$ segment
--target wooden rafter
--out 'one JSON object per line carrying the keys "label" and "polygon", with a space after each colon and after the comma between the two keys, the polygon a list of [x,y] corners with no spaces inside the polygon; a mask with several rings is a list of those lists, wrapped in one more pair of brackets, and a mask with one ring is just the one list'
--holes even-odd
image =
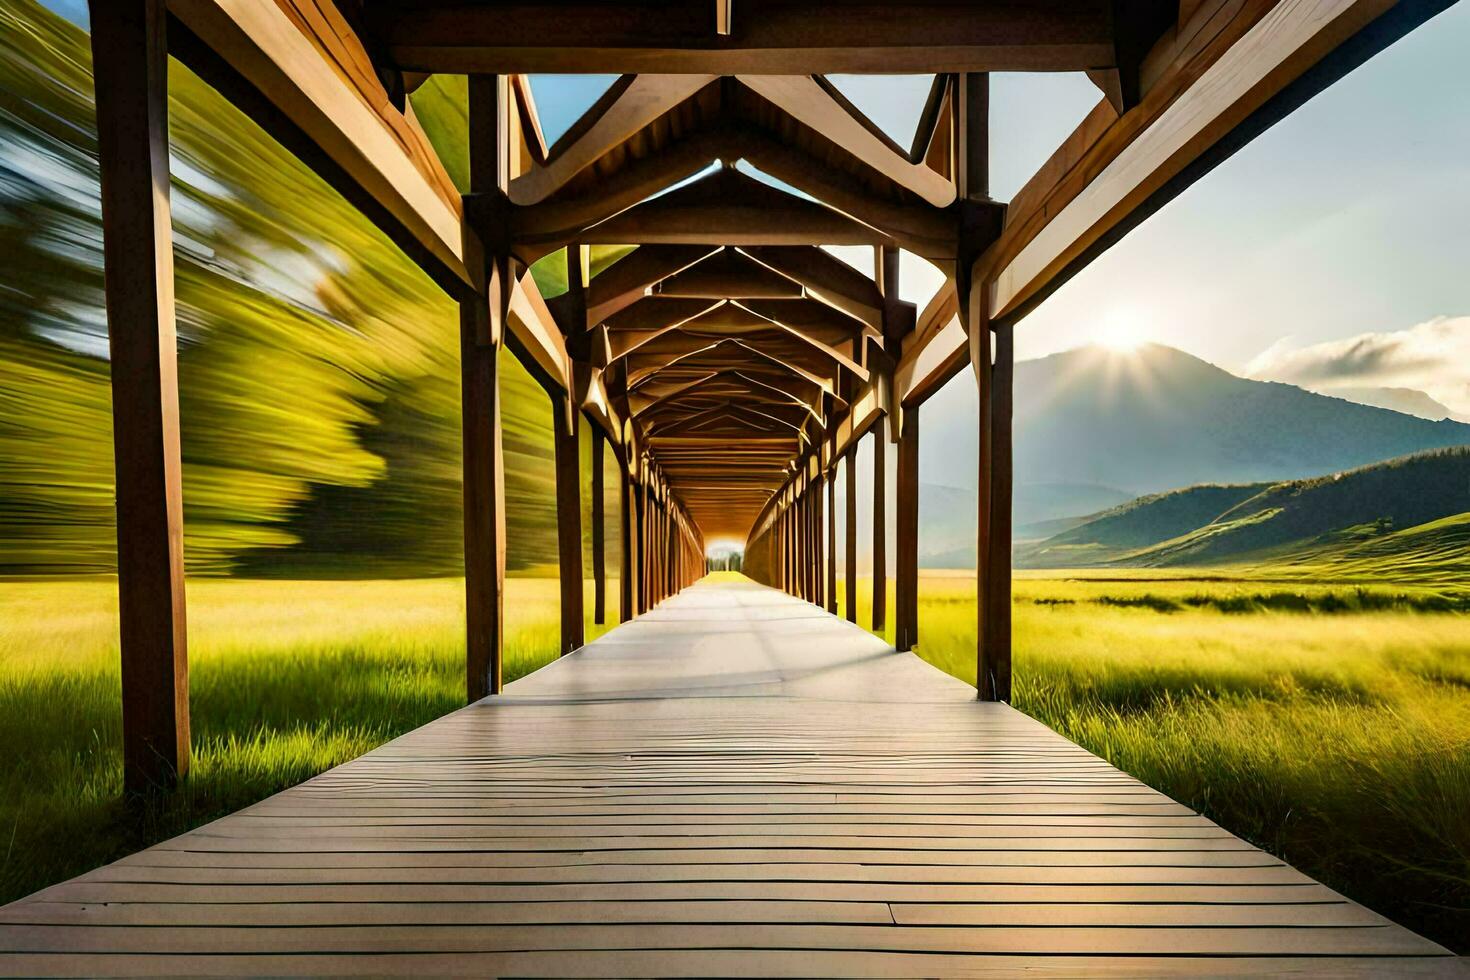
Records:
{"label": "wooden rafter", "polygon": [[742,0],[729,36],[720,34],[715,4],[616,2],[482,4],[471,7],[458,0],[379,0],[366,6],[369,26],[395,62],[409,70],[458,73],[701,71],[713,74],[968,71],[1065,71],[1110,66],[1113,56],[1109,5],[1101,0],[1033,0],[1027,3],[985,4],[848,2],[837,12],[828,7],[768,0]]}
{"label": "wooden rafter", "polygon": [[[171,48],[362,208],[458,299],[478,302],[483,253],[496,255],[489,292],[507,341],[542,383],[608,432],[646,496],[640,534],[693,533],[680,495],[697,495],[702,519],[720,492],[738,493],[757,535],[797,500],[792,479],[816,486],[833,458],[883,419],[918,404],[971,359],[966,324],[1004,330],[1138,221],[1314,91],[1448,4],[1450,0],[1042,0],[999,4],[854,0],[833,7],[775,0],[466,3],[462,0],[372,0],[339,8],[330,0],[167,0]],[[986,197],[985,72],[1008,70],[1086,70],[1106,96],[1003,211]],[[458,196],[405,99],[433,71],[501,76],[510,90],[510,173],[494,194]],[[823,76],[836,71],[935,72],[934,83],[908,146],[894,141]],[[622,76],[550,147],[542,134],[528,71],[616,72]],[[524,265],[560,248],[606,244],[636,248],[581,287],[545,303]],[[947,280],[923,311],[897,297],[898,250],[929,259]],[[822,249],[839,244],[874,248],[873,274],[854,269]],[[781,525],[814,549],[805,523]]]}

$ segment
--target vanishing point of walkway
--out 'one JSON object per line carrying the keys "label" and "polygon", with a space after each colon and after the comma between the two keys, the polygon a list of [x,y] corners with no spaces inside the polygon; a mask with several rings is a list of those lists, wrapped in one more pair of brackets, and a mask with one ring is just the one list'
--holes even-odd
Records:
{"label": "vanishing point of walkway", "polygon": [[1443,949],[1352,903],[1004,705],[976,703],[972,689],[807,603],[752,584],[702,584],[510,688],[250,808],[0,910],[0,974],[289,974],[958,976],[1036,971],[1042,975],[1201,973],[1441,974],[1459,970]]}

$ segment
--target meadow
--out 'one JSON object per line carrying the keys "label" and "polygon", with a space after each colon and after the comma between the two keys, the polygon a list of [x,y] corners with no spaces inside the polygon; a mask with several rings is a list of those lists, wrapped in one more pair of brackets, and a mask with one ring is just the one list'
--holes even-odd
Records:
{"label": "meadow", "polygon": [[[0,768],[0,904],[222,815],[343,762],[464,704],[463,580],[447,578],[392,581],[191,580],[187,586],[193,755],[191,776],[178,792],[136,815],[120,804],[120,720],[115,582],[111,581],[0,581],[0,743],[7,747]],[[512,578],[507,581],[506,680],[522,676],[555,658],[558,637],[558,585],[553,578]],[[609,581],[610,611],[616,617],[617,582]],[[588,624],[589,640],[604,629]]]}
{"label": "meadow", "polygon": [[[1470,951],[1470,632],[1459,588],[1307,581],[1256,570],[1160,573],[1136,571],[1018,573],[1014,594],[1014,704],[1121,768],[1348,895],[1461,952]],[[921,575],[918,655],[954,675],[974,683],[975,589],[972,572],[933,572]],[[870,625],[870,582],[859,585],[859,623]]]}
{"label": "meadow", "polygon": [[[1337,584],[1211,573],[1048,572],[1019,574],[1015,591],[1015,704],[1084,746],[1360,901],[1463,952],[1470,932],[1470,662],[1470,636],[1458,593],[1421,586]],[[120,806],[114,586],[109,580],[0,583],[0,738],[9,749],[0,781],[0,900],[12,899],[262,798],[463,704],[462,584],[456,579],[314,583],[203,579],[189,582],[194,769],[183,790],[137,819]],[[957,676],[973,681],[974,586],[967,572],[926,572],[921,578],[919,655]],[[557,604],[554,579],[508,580],[507,677],[521,676],[555,656]],[[868,624],[868,582],[860,582],[859,622]]]}

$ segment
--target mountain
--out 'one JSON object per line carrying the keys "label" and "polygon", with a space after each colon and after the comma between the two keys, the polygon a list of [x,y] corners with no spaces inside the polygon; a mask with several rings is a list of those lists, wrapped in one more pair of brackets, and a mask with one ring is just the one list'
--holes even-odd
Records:
{"label": "mountain", "polygon": [[1074,567],[1108,561],[1189,533],[1269,488],[1271,483],[1236,485],[1204,485],[1144,496],[1123,505],[1083,519],[1039,542],[1029,542],[1018,549],[1017,561],[1029,567]]}
{"label": "mountain", "polygon": [[[1247,484],[1313,477],[1429,449],[1470,444],[1470,425],[1448,420],[1434,421],[1310,392],[1288,384],[1243,379],[1177,349],[1149,344],[1128,355],[1090,346],[1015,365],[1015,476],[1018,509],[1027,505],[1020,488],[1032,484],[1106,487],[1141,495],[1201,484]],[[943,446],[943,451],[921,454],[922,482],[963,487],[975,484],[974,385],[956,380],[924,407],[924,446]],[[1030,513],[1020,524],[1073,516],[1088,511]]]}
{"label": "mountain", "polygon": [[1212,565],[1248,562],[1350,566],[1382,572],[1443,571],[1448,564],[1460,568],[1470,562],[1470,446],[1415,454],[1323,477],[1264,485],[1196,487],[1144,497],[1036,544],[1018,549],[1017,563],[1055,567],[1068,564],[1113,564],[1151,567]]}
{"label": "mountain", "polygon": [[1113,487],[1082,483],[1021,483],[1014,487],[1013,520],[1018,527],[1093,514],[1126,503],[1134,497],[1132,493]]}
{"label": "mountain", "polygon": [[1396,387],[1374,387],[1334,386],[1316,389],[1319,393],[1357,403],[1382,408],[1431,420],[1450,419],[1460,421],[1450,409],[1421,390]]}

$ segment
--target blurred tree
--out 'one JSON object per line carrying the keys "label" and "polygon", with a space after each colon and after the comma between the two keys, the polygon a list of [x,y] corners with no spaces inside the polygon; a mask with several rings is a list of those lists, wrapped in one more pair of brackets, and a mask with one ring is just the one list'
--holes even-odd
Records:
{"label": "blurred tree", "polygon": [[[176,63],[170,66],[170,110],[187,561],[192,573],[307,571],[317,574],[451,574],[459,571],[460,531],[457,313],[454,304],[355,209],[200,80]],[[28,0],[9,0],[0,11],[0,246],[8,260],[0,295],[0,573],[104,572],[112,567],[112,463],[89,39],[84,32]],[[533,380],[505,372],[509,512],[524,566],[554,554],[554,516],[541,507],[551,472],[548,410]],[[446,81],[415,97],[424,117],[441,119],[440,140],[463,124],[462,92]],[[464,161],[447,152],[451,172]]]}

